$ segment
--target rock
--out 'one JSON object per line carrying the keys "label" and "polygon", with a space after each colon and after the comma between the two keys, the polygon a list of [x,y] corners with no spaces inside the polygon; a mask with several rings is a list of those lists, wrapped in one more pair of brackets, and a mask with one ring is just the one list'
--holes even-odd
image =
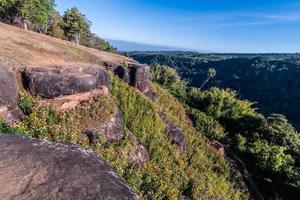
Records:
{"label": "rock", "polygon": [[142,164],[150,160],[150,157],[148,152],[146,148],[139,142],[135,136],[131,136],[130,141],[131,139],[132,145],[131,149],[130,149],[128,154],[129,160],[130,160],[132,164]]}
{"label": "rock", "polygon": [[101,86],[101,88],[100,89],[96,89],[88,92],[74,94],[72,95],[68,95],[54,98],[54,99],[47,100],[43,100],[41,101],[43,104],[55,106],[59,108],[61,110],[69,110],[75,108],[80,104],[83,102],[91,101],[95,101],[101,96],[107,96],[109,92],[108,93],[108,88],[105,86]]}
{"label": "rock", "polygon": [[107,141],[117,141],[123,139],[125,135],[124,127],[124,123],[123,116],[121,112],[117,112],[117,114],[107,123],[100,127],[99,131],[104,134]]}
{"label": "rock", "polygon": [[219,142],[215,140],[210,140],[208,144],[216,149],[218,150],[216,151],[218,151],[220,155],[225,156],[225,150],[223,144],[222,144]]}
{"label": "rock", "polygon": [[[98,134],[97,130],[93,129],[86,129],[84,132],[84,134],[87,138],[89,142],[90,145],[92,145],[96,143],[96,139],[97,140],[99,135]],[[80,138],[81,140],[84,138]]]}
{"label": "rock", "polygon": [[44,98],[52,99],[53,98],[64,95],[69,95],[77,93],[85,92],[99,88],[101,86],[108,86],[109,79],[107,73],[102,68],[98,67],[71,68],[70,68],[53,67],[51,68],[32,68],[24,72],[23,79],[24,85],[32,94],[40,96]]}
{"label": "rock", "polygon": [[129,70],[126,68],[122,66],[117,66],[119,67],[116,67],[113,71],[115,75],[116,75],[126,83],[130,83],[130,81]]}
{"label": "rock", "polygon": [[104,96],[104,97],[109,95],[109,91],[108,87],[104,86],[101,86],[100,89],[100,96]]}
{"label": "rock", "polygon": [[236,179],[240,179],[244,180],[240,182],[240,187],[250,192],[252,198],[251,199],[263,200],[263,198],[260,193],[250,174],[247,169],[245,164],[239,158],[230,148],[225,146],[221,143],[215,140],[210,140],[207,144],[216,149],[217,149],[221,156],[223,156],[233,168],[232,170]]}
{"label": "rock", "polygon": [[4,200],[9,199],[27,200],[34,199],[52,200],[69,199],[75,200],[88,199],[133,200],[140,199],[128,186],[125,181],[116,174],[108,164],[94,153],[74,145],[57,144],[18,136],[8,135],[0,135],[0,199]]}
{"label": "rock", "polygon": [[3,118],[6,122],[10,124],[22,118],[22,115],[20,109],[19,111],[18,102],[18,91],[16,79],[15,74],[11,69],[1,64],[0,65],[0,118]]}
{"label": "rock", "polygon": [[166,127],[166,131],[172,138],[172,144],[176,145],[180,150],[184,150],[186,146],[186,140],[184,135],[182,131],[173,123],[172,123],[164,113],[161,113],[160,116],[164,123],[165,123]]}
{"label": "rock", "polygon": [[129,69],[124,66],[120,64],[112,63],[106,63],[108,62],[104,63],[104,67],[106,67],[106,69],[112,71],[112,72],[126,83],[128,84],[130,83],[129,70]]}
{"label": "rock", "polygon": [[151,78],[150,72],[150,68],[147,65],[135,64],[134,65],[130,65],[130,84],[135,87],[143,93],[147,93],[149,90],[149,82]]}
{"label": "rock", "polygon": [[141,91],[144,95],[145,94],[149,91],[149,81],[151,80],[150,69],[147,65],[143,65],[135,62],[130,62],[127,67],[120,65],[121,64],[105,63],[104,65],[107,69],[113,71],[116,76],[117,76],[125,82]]}

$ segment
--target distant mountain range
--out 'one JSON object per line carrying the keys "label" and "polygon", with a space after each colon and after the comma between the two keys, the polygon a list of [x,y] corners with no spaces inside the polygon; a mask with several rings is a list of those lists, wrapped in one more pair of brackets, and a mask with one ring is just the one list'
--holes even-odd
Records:
{"label": "distant mountain range", "polygon": [[[183,48],[174,47],[159,45],[154,45],[142,43],[119,40],[116,40],[106,39],[112,46],[117,47],[119,51],[196,51],[194,50]],[[203,53],[207,53],[207,51],[200,51]]]}

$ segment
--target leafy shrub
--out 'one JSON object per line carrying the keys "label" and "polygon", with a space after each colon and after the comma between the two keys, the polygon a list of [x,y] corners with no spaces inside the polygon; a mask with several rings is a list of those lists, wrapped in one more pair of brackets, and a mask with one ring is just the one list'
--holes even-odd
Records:
{"label": "leafy shrub", "polygon": [[[287,120],[283,115],[273,114],[266,118],[261,114],[257,112],[252,103],[246,100],[241,100],[237,98],[238,94],[234,91],[229,89],[220,89],[214,87],[205,91],[201,91],[196,88],[186,88],[187,93],[185,98],[175,93],[170,84],[175,80],[162,77],[163,67],[158,66],[153,68],[154,80],[173,93],[185,106],[194,121],[195,128],[209,138],[220,140],[229,146],[241,155],[242,160],[246,163],[249,170],[254,176],[259,178],[259,180],[268,179],[272,181],[274,190],[274,196],[278,195],[278,188],[281,193],[285,183],[292,184],[300,189],[300,171],[297,163],[299,159],[300,151],[300,135]],[[172,75],[176,79],[181,79],[176,75]],[[171,75],[177,72],[173,70]],[[167,80],[173,80],[168,82]]]}
{"label": "leafy shrub", "polygon": [[155,65],[152,65],[151,68],[151,72],[154,81],[165,87],[172,93],[176,96],[181,98],[185,98],[186,94],[187,83],[181,79],[179,75],[177,74],[176,70],[170,67],[162,65],[157,65],[159,64]]}
{"label": "leafy shrub", "polygon": [[[112,78],[112,94],[115,98],[125,118],[126,128],[135,135],[147,148],[150,154],[151,160],[141,167],[131,167],[126,170],[124,178],[129,184],[134,189],[145,199],[179,199],[182,194],[193,199],[199,199],[199,197],[206,199],[243,199],[248,197],[244,190],[235,185],[238,181],[234,180],[229,166],[219,154],[207,146],[206,141],[186,120],[186,113],[184,108],[174,97],[164,90],[152,84],[150,89],[157,94],[158,98],[152,102],[135,89],[126,85],[116,78]],[[157,112],[163,112],[184,132],[187,142],[187,149],[183,152],[178,151],[175,147],[171,146],[171,140],[165,132],[165,127]]]}
{"label": "leafy shrub", "polygon": [[3,121],[0,117],[0,133],[7,133],[8,131],[8,127],[4,121],[4,119]]}
{"label": "leafy shrub", "polygon": [[[144,199],[179,199],[181,195],[194,199],[201,197],[205,199],[246,199],[248,196],[244,189],[238,186],[238,180],[231,174],[231,169],[224,159],[213,149],[207,146],[205,138],[198,134],[196,130],[187,122],[185,109],[174,97],[164,90],[156,86],[151,86],[157,93],[159,97],[153,102],[149,99],[141,94],[137,89],[130,87],[116,78],[112,78],[111,89],[112,97],[101,98],[95,102],[88,102],[81,108],[74,109],[66,112],[62,112],[52,107],[36,104],[33,108],[32,112],[26,116],[23,122],[15,124],[9,128],[9,132],[57,142],[70,142],[92,149],[103,157],[117,172],[120,176],[124,177],[128,184]],[[100,123],[111,118],[115,111],[115,101],[124,115],[126,134],[125,139],[119,142],[107,144],[101,136],[94,145],[89,146],[88,142],[81,139],[81,129],[93,123]],[[184,132],[187,142],[187,146],[186,150],[182,152],[171,145],[171,140],[165,132],[165,125],[157,113],[164,112]],[[126,155],[131,145],[130,139],[130,135],[135,135],[142,144],[148,149],[151,160],[142,165],[132,165],[128,160]],[[7,126],[3,126],[5,130]]]}
{"label": "leafy shrub", "polygon": [[36,103],[35,99],[31,96],[25,92],[21,92],[19,96],[20,96],[19,104],[18,104],[21,109],[25,115],[27,115],[31,114],[33,110]]}
{"label": "leafy shrub", "polygon": [[189,113],[192,117],[195,125],[195,128],[201,133],[202,133],[207,137],[211,139],[217,139],[219,140],[225,137],[224,128],[220,125],[218,121],[215,120],[215,119],[196,109],[191,108],[189,109]]}

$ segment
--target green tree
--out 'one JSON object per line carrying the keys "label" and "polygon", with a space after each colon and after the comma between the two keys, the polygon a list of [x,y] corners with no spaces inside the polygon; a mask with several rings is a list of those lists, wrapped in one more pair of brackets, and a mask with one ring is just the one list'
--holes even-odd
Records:
{"label": "green tree", "polygon": [[61,29],[62,22],[62,18],[60,14],[56,10],[52,10],[49,16],[49,21],[50,19],[51,23],[47,32],[47,34],[53,37],[60,38],[60,39],[64,39],[64,32],[62,28]]}
{"label": "green tree", "polygon": [[207,75],[207,79],[203,82],[199,89],[199,90],[203,90],[202,89],[210,79],[215,77],[216,75],[216,70],[213,68],[209,68]]}
{"label": "green tree", "polygon": [[0,3],[0,18],[2,22],[8,23],[12,24],[17,17],[21,18],[24,24],[25,24],[25,20],[27,20],[31,22],[36,30],[41,33],[45,33],[46,32],[50,22],[49,19],[49,15],[52,10],[54,10],[55,2],[55,0],[1,0]]}
{"label": "green tree", "polygon": [[155,65],[151,66],[151,73],[153,77],[154,81],[155,81],[172,91],[172,93],[181,98],[185,98],[186,94],[187,84],[185,81],[183,81],[176,71],[176,70],[170,67],[162,65]]}
{"label": "green tree", "polygon": [[62,28],[63,28],[65,36],[70,40],[76,43],[77,45],[80,41],[80,35],[83,34],[87,34],[89,31],[91,24],[81,12],[75,7],[69,9],[64,13],[63,18]]}
{"label": "green tree", "polygon": [[20,17],[22,12],[21,11],[22,8],[24,4],[25,3],[20,0],[1,0],[0,3],[0,21],[5,23],[12,24],[14,20],[16,17]]}
{"label": "green tree", "polygon": [[46,33],[48,28],[51,23],[51,18],[49,18],[50,13],[54,10],[55,2],[54,0],[25,0],[21,12],[23,17],[30,21],[30,22],[34,24],[36,30],[41,33]]}

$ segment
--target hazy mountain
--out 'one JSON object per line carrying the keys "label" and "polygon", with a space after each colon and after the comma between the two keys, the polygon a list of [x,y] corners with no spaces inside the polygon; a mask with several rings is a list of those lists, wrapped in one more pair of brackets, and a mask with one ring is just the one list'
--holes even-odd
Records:
{"label": "hazy mountain", "polygon": [[112,46],[117,47],[119,51],[191,51],[191,49],[187,49],[183,48],[172,47],[160,45],[154,45],[142,43],[134,42],[119,40],[113,40],[107,39],[107,40]]}

